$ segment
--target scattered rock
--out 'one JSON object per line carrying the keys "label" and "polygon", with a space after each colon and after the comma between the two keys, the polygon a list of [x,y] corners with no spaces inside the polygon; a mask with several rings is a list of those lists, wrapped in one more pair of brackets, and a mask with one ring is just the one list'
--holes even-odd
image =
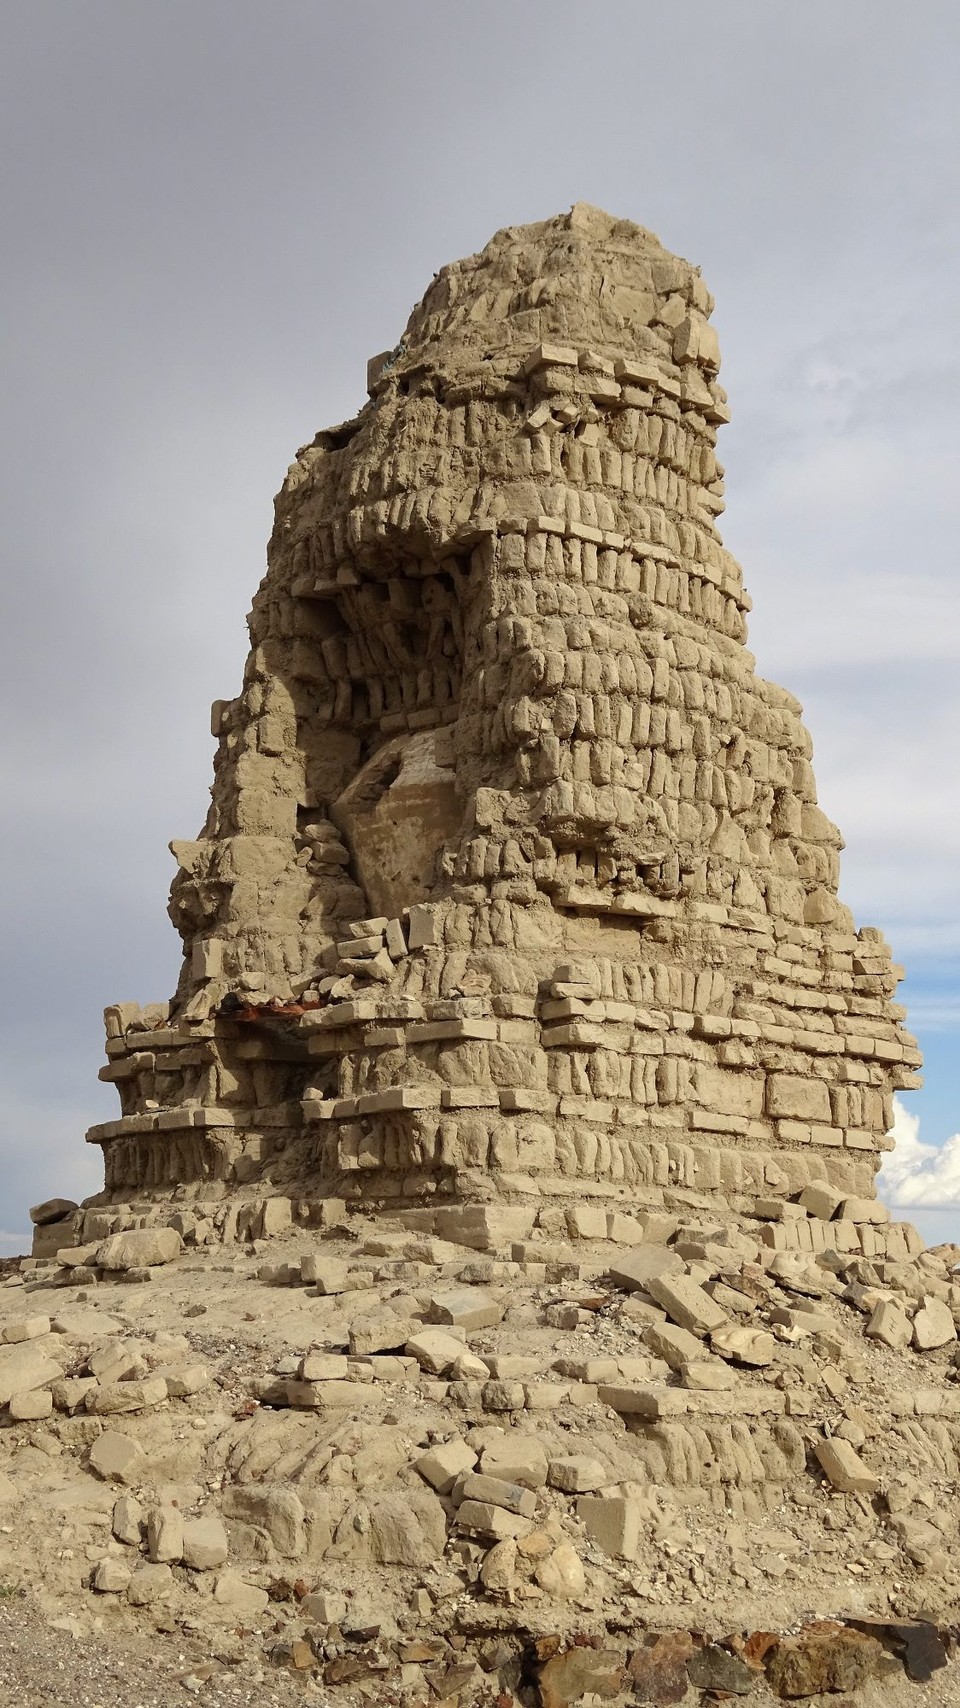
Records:
{"label": "scattered rock", "polygon": [[146,1461],[143,1451],[136,1442],[116,1431],[106,1429],[91,1446],[88,1460],[90,1468],[103,1480],[133,1485],[142,1477]]}

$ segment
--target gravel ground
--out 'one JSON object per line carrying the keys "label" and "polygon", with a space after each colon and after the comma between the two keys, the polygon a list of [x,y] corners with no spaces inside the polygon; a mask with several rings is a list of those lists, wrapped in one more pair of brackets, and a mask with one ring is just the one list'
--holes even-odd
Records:
{"label": "gravel ground", "polygon": [[156,1635],[135,1640],[102,1636],[77,1638],[51,1624],[28,1600],[16,1595],[0,1600],[0,1708],[166,1708],[172,1704],[197,1702],[205,1708],[232,1708],[255,1701],[258,1708],[292,1708],[293,1704],[324,1705],[331,1701],[329,1693],[311,1682],[259,1666],[257,1650],[243,1654],[242,1666],[232,1667],[210,1659],[209,1650],[192,1649],[181,1635]]}

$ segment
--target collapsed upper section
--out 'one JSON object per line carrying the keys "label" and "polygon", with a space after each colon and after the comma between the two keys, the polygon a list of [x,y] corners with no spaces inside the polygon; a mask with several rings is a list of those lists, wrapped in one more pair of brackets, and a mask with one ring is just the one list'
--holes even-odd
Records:
{"label": "collapsed upper section", "polygon": [[592,349],[600,359],[594,371],[615,378],[616,363],[639,357],[651,365],[654,375],[687,380],[691,399],[725,420],[724,398],[708,383],[720,365],[716,335],[706,322],[714,303],[697,269],[666,251],[649,230],[578,203],[569,214],[534,224],[500,230],[480,253],[442,268],[411,315],[398,347],[370,364],[373,391],[435,370],[472,382],[504,360],[516,371],[515,357],[541,342]]}

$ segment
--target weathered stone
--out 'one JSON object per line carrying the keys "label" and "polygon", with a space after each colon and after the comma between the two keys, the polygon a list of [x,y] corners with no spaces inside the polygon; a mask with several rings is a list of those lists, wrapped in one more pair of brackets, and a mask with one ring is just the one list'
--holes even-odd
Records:
{"label": "weathered stone", "polygon": [[354,1318],[350,1325],[349,1338],[349,1349],[354,1356],[367,1355],[389,1350],[394,1351],[404,1348],[409,1334],[409,1323],[401,1320],[387,1307],[367,1315]]}
{"label": "weathered stone", "polygon": [[55,1409],[51,1389],[38,1388],[11,1396],[9,1403],[9,1415],[13,1421],[37,1421],[49,1417]]}
{"label": "weathered stone", "polygon": [[644,1343],[656,1357],[661,1359],[674,1369],[680,1369],[692,1360],[697,1360],[703,1357],[703,1341],[688,1330],[672,1323],[650,1324],[644,1332]]}
{"label": "weathered stone", "polygon": [[935,1297],[927,1296],[913,1318],[912,1332],[913,1344],[919,1351],[932,1350],[957,1340],[957,1331],[951,1310],[947,1304]]}
{"label": "weathered stone", "polygon": [[112,1519],[112,1533],[117,1540],[131,1546],[138,1546],[141,1538],[141,1528],[144,1521],[142,1505],[132,1496],[121,1496],[114,1504]]}
{"label": "weathered stone", "polygon": [[548,1458],[545,1448],[539,1440],[511,1433],[484,1445],[480,1465],[483,1473],[535,1490],[543,1487],[547,1480]]}
{"label": "weathered stone", "polygon": [[690,1682],[687,1670],[687,1662],[693,1652],[693,1638],[685,1630],[646,1637],[643,1647],[634,1650],[629,1659],[627,1673],[634,1701],[643,1704],[653,1704],[660,1708],[684,1702],[689,1696]]}
{"label": "weathered stone", "polygon": [[511,1512],[492,1502],[473,1499],[467,1499],[462,1502],[458,1510],[458,1521],[461,1527],[494,1540],[510,1537],[523,1537],[533,1528],[532,1521],[529,1517]]}
{"label": "weathered stone", "polygon": [[462,1473],[473,1469],[477,1461],[477,1455],[463,1440],[456,1438],[433,1448],[414,1461],[414,1467],[424,1479],[439,1493],[444,1494],[448,1492]]}
{"label": "weathered stone", "polygon": [[381,1564],[397,1564],[411,1567],[426,1566],[441,1556],[446,1542],[446,1522],[443,1507],[435,1495],[423,1487],[396,1493],[381,1494],[371,1501],[368,1509],[372,1555]]}
{"label": "weathered stone", "polygon": [[892,1349],[898,1350],[909,1344],[913,1330],[910,1320],[900,1305],[894,1301],[880,1300],[875,1306],[865,1327],[866,1335],[879,1341]]}
{"label": "weathered stone", "polygon": [[290,1489],[261,1484],[254,1486],[235,1486],[226,1488],[221,1499],[221,1508],[225,1518],[238,1520],[261,1530],[267,1535],[279,1554],[287,1558],[298,1558],[304,1553],[306,1545],[304,1508],[298,1496]]}
{"label": "weathered stone", "polygon": [[821,1468],[833,1487],[843,1492],[853,1493],[860,1492],[869,1494],[875,1492],[879,1486],[880,1478],[869,1470],[850,1443],[836,1437],[831,1437],[816,1443],[814,1450]]}
{"label": "weathered stone", "polygon": [[264,1612],[269,1604],[269,1597],[266,1590],[248,1583],[234,1573],[224,1572],[219,1575],[215,1584],[213,1598],[216,1603],[243,1617],[256,1618]]}
{"label": "weathered stone", "polygon": [[89,1449],[89,1466],[102,1480],[120,1482],[130,1485],[139,1481],[144,1471],[146,1460],[143,1451],[136,1442],[116,1431],[107,1429],[102,1433]]}
{"label": "weathered stone", "polygon": [[538,1669],[538,1687],[542,1708],[564,1708],[587,1695],[604,1699],[616,1696],[620,1691],[624,1674],[624,1657],[619,1651],[588,1647],[573,1647],[552,1656]]}
{"label": "weathered stone", "polygon": [[73,1378],[65,1378],[52,1382],[50,1391],[55,1409],[72,1415],[85,1406],[87,1397],[97,1386],[96,1378],[91,1377]]}
{"label": "weathered stone", "polygon": [[765,1331],[736,1324],[729,1324],[710,1333],[710,1344],[713,1351],[735,1363],[753,1367],[763,1367],[772,1363],[776,1352],[776,1342],[773,1335]]}
{"label": "weathered stone", "polygon": [[665,1276],[684,1273],[684,1263],[676,1253],[665,1246],[646,1244],[634,1248],[625,1253],[616,1255],[608,1264],[608,1271],[613,1281],[619,1286],[629,1291],[638,1290],[649,1291],[649,1281]]}
{"label": "weathered stone", "polygon": [[496,1543],[488,1550],[480,1570],[480,1580],[486,1590],[492,1593],[508,1593],[513,1590],[516,1580],[517,1543],[512,1537]]}
{"label": "weathered stone", "polygon": [[168,1397],[167,1383],[163,1377],[152,1376],[137,1380],[120,1380],[99,1384],[88,1392],[85,1403],[87,1410],[97,1415],[115,1415],[140,1412],[162,1404]]}
{"label": "weathered stone", "polygon": [[39,1388],[48,1386],[63,1376],[61,1366],[52,1360],[37,1341],[28,1340],[14,1345],[10,1350],[0,1350],[0,1405],[4,1405],[16,1394],[23,1394]]}
{"label": "weathered stone", "polygon": [[216,1515],[206,1514],[200,1518],[184,1520],[182,1530],[182,1547],[181,1556],[183,1565],[196,1570],[213,1570],[224,1564],[228,1556],[228,1538],[222,1521]]}
{"label": "weathered stone", "polygon": [[438,1375],[447,1370],[464,1352],[464,1340],[452,1332],[439,1329],[423,1329],[409,1339],[404,1349],[407,1354],[416,1358],[421,1368]]}
{"label": "weathered stone", "polygon": [[824,1220],[832,1220],[844,1199],[843,1193],[824,1181],[816,1181],[808,1184],[800,1194],[799,1204],[811,1215]]}
{"label": "weathered stone", "polygon": [[567,1493],[589,1492],[602,1486],[609,1481],[609,1476],[599,1461],[587,1455],[580,1454],[551,1459],[548,1465],[547,1478],[548,1485]]}
{"label": "weathered stone", "polygon": [[344,1381],[348,1379],[350,1367],[347,1357],[339,1354],[309,1353],[300,1361],[299,1376],[304,1381],[311,1382]]}
{"label": "weathered stone", "polygon": [[876,1669],[882,1654],[881,1644],[869,1635],[847,1628],[836,1627],[832,1629],[803,1631],[796,1637],[785,1638],[774,1647],[766,1662],[766,1680],[780,1699],[791,1700],[814,1696],[824,1692],[857,1691],[867,1682]]}
{"label": "weathered stone", "polygon": [[183,1555],[184,1525],[181,1513],[174,1507],[152,1508],[148,1513],[146,1521],[146,1536],[149,1559],[154,1562],[178,1563]]}
{"label": "weathered stone", "polygon": [[318,1293],[322,1295],[334,1295],[349,1290],[349,1268],[346,1262],[321,1254],[309,1253],[302,1256],[300,1262],[301,1279],[306,1283],[315,1285]]}
{"label": "weathered stone", "polygon": [[0,1330],[0,1343],[8,1345],[41,1338],[49,1334],[51,1329],[49,1317],[37,1314],[32,1316],[11,1319]]}
{"label": "weathered stone", "polygon": [[122,1271],[149,1268],[170,1263],[180,1256],[184,1244],[179,1233],[170,1226],[127,1230],[110,1236],[96,1248],[96,1264],[107,1270]]}
{"label": "weathered stone", "polygon": [[56,1197],[43,1201],[30,1208],[29,1215],[33,1224],[38,1227],[44,1227],[49,1224],[63,1221],[77,1211],[79,1207],[75,1201],[60,1197]]}
{"label": "weathered stone", "polygon": [[341,1624],[346,1620],[348,1604],[345,1596],[335,1591],[317,1591],[304,1596],[300,1603],[300,1611],[304,1619],[324,1625]]}
{"label": "weathered stone", "polygon": [[127,1588],[127,1599],[134,1606],[148,1606],[158,1601],[167,1599],[173,1591],[174,1585],[173,1573],[169,1564],[163,1563],[146,1563],[138,1567],[131,1576]]}
{"label": "weathered stone", "polygon": [[631,1561],[636,1558],[643,1515],[639,1503],[631,1497],[602,1497],[584,1496],[577,1502],[577,1515],[583,1523],[587,1533],[609,1557]]}
{"label": "weathered stone", "polygon": [[503,1317],[503,1306],[489,1295],[477,1289],[463,1288],[435,1294],[430,1300],[430,1315],[434,1322],[460,1327],[466,1330],[477,1330],[497,1325]]}
{"label": "weathered stone", "polygon": [[558,1599],[579,1599],[584,1595],[586,1588],[586,1576],[582,1562],[572,1544],[562,1543],[535,1568],[534,1575],[537,1583],[545,1593]]}
{"label": "weathered stone", "polygon": [[460,1493],[463,1501],[491,1503],[513,1513],[518,1513],[525,1517],[532,1517],[536,1510],[537,1498],[533,1491],[525,1487],[485,1473],[465,1472],[459,1480]]}
{"label": "weathered stone", "polygon": [[716,1644],[709,1644],[691,1654],[687,1664],[687,1670],[690,1681],[698,1688],[728,1693],[732,1695],[746,1695],[752,1691],[757,1681],[757,1674],[741,1658]]}
{"label": "weathered stone", "polygon": [[95,1569],[92,1580],[93,1588],[100,1593],[111,1593],[118,1594],[126,1592],[131,1582],[131,1569],[121,1560],[109,1557],[102,1560]]}
{"label": "weathered stone", "polygon": [[692,1360],[679,1367],[682,1386],[692,1391],[707,1392],[723,1392],[736,1387],[738,1379],[735,1372],[717,1358],[708,1361],[702,1360]]}
{"label": "weathered stone", "polygon": [[646,1289],[674,1322],[694,1335],[702,1338],[725,1326],[728,1321],[726,1314],[690,1275],[661,1275],[650,1280]]}

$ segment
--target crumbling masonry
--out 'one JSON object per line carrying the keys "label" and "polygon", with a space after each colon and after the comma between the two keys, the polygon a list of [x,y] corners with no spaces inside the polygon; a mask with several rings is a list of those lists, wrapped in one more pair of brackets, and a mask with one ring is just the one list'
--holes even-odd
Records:
{"label": "crumbling masonry", "polygon": [[735,1211],[826,1179],[844,1194],[870,1196],[896,1089],[915,1085],[919,1056],[893,1000],[898,974],[879,931],[856,927],[837,895],[840,834],[817,805],[810,742],[795,698],[757,676],[745,642],[749,597],[715,527],[724,499],[715,432],[728,417],[710,296],[698,272],[641,228],[580,205],[565,217],[499,232],[483,251],[438,273],[395,349],[371,362],[364,409],[299,451],[279,495],[266,575],[253,603],[250,652],[240,696],[212,708],[217,750],[211,810],[197,840],[177,843],[171,914],[185,942],[184,972],[171,1004],[108,1009],[106,1078],[117,1083],[123,1115],[89,1133],[104,1149],[107,1197],[126,1201],[181,1189],[238,1203],[284,1194],[307,1221],[330,1195],[382,1205],[466,1243],[490,1206],[509,1203],[520,1227],[541,1200],[728,1203]]}

